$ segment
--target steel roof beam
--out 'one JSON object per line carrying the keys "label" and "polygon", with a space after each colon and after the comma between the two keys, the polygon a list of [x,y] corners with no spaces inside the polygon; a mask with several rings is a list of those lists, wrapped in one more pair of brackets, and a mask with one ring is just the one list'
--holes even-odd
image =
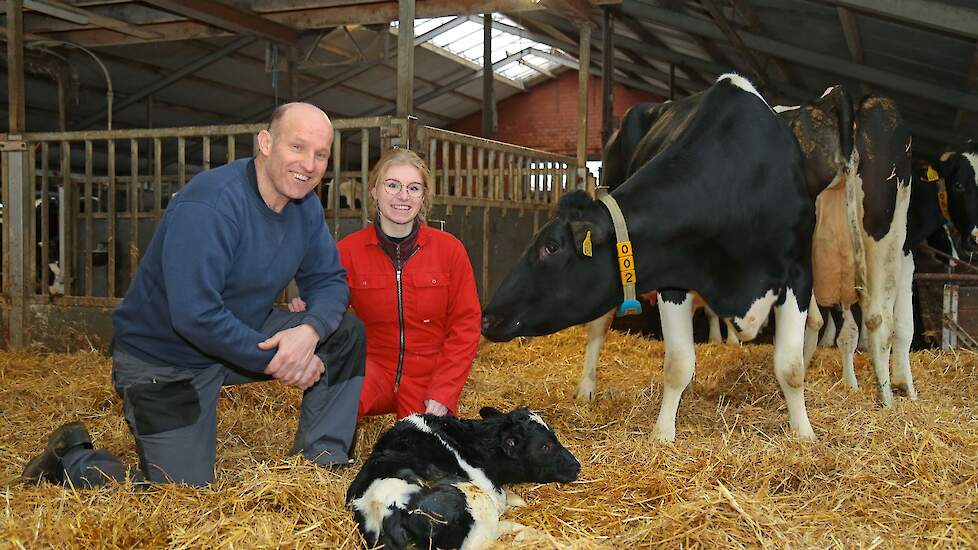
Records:
{"label": "steel roof beam", "polygon": [[240,9],[230,5],[215,1],[207,0],[143,0],[149,4],[182,16],[237,34],[243,34],[263,38],[279,44],[292,45],[298,40],[298,30],[249,11]]}
{"label": "steel roof beam", "polygon": [[[911,78],[808,50],[804,48],[747,32],[741,32],[741,37],[747,46],[758,51],[822,70],[829,73],[865,81],[882,87],[925,98],[953,107],[978,112],[978,96]],[[724,40],[723,33],[708,21],[638,2],[632,2],[621,6],[626,14],[646,19],[718,40]]]}
{"label": "steel roof beam", "polygon": [[835,5],[911,24],[915,26],[928,28],[943,33],[950,33],[966,37],[978,39],[978,10],[950,5],[946,2],[930,0],[827,0]]}
{"label": "steel roof beam", "polygon": [[[202,57],[178,69],[169,75],[154,82],[128,95],[126,99],[113,106],[113,111],[120,111],[125,108],[175,83],[186,76],[192,74],[238,50],[254,42],[256,38],[249,36],[243,36],[233,41],[216,51]],[[107,115],[103,112],[97,112],[87,117],[79,123],[78,128],[84,129],[101,120]]]}

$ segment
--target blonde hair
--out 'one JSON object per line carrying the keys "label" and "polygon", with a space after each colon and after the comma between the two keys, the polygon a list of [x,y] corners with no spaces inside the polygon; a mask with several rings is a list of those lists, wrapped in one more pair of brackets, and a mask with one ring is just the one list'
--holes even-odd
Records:
{"label": "blonde hair", "polygon": [[431,209],[433,196],[433,178],[425,162],[415,153],[409,149],[393,148],[384,153],[376,163],[369,176],[369,186],[371,191],[368,195],[368,210],[376,211],[376,202],[373,196],[379,191],[388,169],[394,166],[407,165],[416,168],[420,173],[424,187],[422,203],[417,217],[424,223]]}

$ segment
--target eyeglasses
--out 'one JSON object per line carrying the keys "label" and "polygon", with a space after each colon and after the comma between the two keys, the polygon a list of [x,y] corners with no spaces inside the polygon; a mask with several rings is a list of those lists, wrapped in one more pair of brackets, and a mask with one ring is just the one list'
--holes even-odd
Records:
{"label": "eyeglasses", "polygon": [[408,195],[413,198],[418,198],[422,196],[426,187],[419,183],[414,183],[414,182],[405,184],[395,180],[388,180],[384,182],[383,186],[386,192],[391,195],[398,195],[402,189],[406,189]]}

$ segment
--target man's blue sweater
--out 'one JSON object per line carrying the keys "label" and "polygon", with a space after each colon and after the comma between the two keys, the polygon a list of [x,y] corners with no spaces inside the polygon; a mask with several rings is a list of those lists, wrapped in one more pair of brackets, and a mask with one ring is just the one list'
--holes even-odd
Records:
{"label": "man's blue sweater", "polygon": [[323,208],[314,192],[301,200],[288,202],[280,214],[271,210],[259,195],[254,159],[242,159],[195,176],[170,202],[121,305],[113,312],[115,346],[151,363],[201,368],[223,362],[253,371],[263,371],[277,350],[262,351],[256,346],[268,337],[258,332],[270,312],[276,298],[294,277],[308,308],[304,321],[316,330],[322,342],[336,329],[347,307],[349,295],[345,271],[339,261],[335,243],[326,226]]}

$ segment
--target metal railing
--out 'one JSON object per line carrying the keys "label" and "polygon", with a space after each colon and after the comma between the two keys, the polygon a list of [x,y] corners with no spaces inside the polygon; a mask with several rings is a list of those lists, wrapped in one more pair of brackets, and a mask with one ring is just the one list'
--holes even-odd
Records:
{"label": "metal railing", "polygon": [[417,146],[425,155],[436,181],[435,197],[471,198],[532,204],[555,204],[563,192],[570,188],[576,188],[576,167],[574,158],[425,126],[417,132]]}
{"label": "metal railing", "polygon": [[[95,131],[0,134],[0,188],[3,258],[2,288],[8,310],[10,345],[17,348],[27,336],[16,324],[29,322],[28,308],[33,304],[55,304],[63,306],[113,307],[125,293],[171,196],[199,172],[254,154],[262,124]],[[577,187],[574,158],[420,125],[414,120],[384,117],[333,120],[334,136],[331,164],[323,184],[316,188],[335,236],[341,237],[341,220],[362,226],[367,224],[368,170],[381,151],[395,145],[414,149],[427,160],[435,178],[435,204],[550,209],[567,189]]]}

